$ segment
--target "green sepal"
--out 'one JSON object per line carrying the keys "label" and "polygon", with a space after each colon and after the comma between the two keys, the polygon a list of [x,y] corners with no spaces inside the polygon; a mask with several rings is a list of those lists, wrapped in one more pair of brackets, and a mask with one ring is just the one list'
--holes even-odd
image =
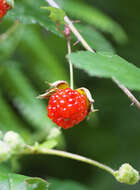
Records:
{"label": "green sepal", "polygon": [[41,7],[41,8],[49,11],[50,13],[49,18],[54,22],[60,24],[65,24],[64,17],[66,16],[65,12],[61,9],[53,7]]}

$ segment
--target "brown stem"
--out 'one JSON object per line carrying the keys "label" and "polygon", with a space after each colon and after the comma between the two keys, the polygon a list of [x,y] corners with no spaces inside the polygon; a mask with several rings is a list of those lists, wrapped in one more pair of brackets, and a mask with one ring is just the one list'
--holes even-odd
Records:
{"label": "brown stem", "polygon": [[122,90],[129,98],[137,107],[139,110],[140,108],[140,103],[134,96],[125,86],[120,84],[117,80],[113,78],[113,80],[118,86],[118,87],[122,89]]}

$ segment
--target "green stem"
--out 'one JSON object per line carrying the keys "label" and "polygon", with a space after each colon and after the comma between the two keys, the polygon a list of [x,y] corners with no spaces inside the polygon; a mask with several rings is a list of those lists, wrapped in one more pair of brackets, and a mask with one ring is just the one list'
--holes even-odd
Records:
{"label": "green stem", "polygon": [[[73,71],[73,67],[72,63],[70,59],[68,59],[70,72],[70,85],[71,89],[74,89],[74,80]],[[68,39],[67,42],[68,51],[68,55],[72,54],[71,53],[71,48],[70,39]]]}
{"label": "green stem", "polygon": [[9,29],[4,33],[0,35],[0,42],[4,41],[5,40],[16,30],[18,25],[19,25],[19,21],[17,19],[15,22],[10,29]]}
{"label": "green stem", "polygon": [[71,153],[59,150],[51,149],[42,148],[38,146],[37,147],[35,146],[36,147],[32,147],[26,148],[28,149],[24,152],[22,153],[25,154],[45,154],[58,156],[66,158],[68,158],[79,161],[89,164],[93,166],[95,166],[104,170],[108,172],[114,176],[115,170],[114,170],[111,168],[97,161],[87,158],[86,157]]}

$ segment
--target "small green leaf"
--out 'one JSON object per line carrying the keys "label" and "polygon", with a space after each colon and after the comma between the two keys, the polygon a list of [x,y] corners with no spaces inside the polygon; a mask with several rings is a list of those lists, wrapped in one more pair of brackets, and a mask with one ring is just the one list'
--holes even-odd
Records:
{"label": "small green leaf", "polygon": [[64,17],[66,16],[65,12],[61,9],[53,7],[40,7],[43,9],[49,10],[50,11],[50,15],[49,16],[52,21],[56,23],[63,24],[65,24]]}
{"label": "small green leaf", "polygon": [[48,190],[48,183],[44,180],[43,180],[40,178],[33,178],[21,175],[14,174],[8,173],[0,173],[0,190],[20,190],[18,189],[25,190]]}
{"label": "small green leaf", "polygon": [[40,145],[38,146],[41,148],[51,149],[55,147],[58,143],[59,142],[55,139],[51,139],[47,141]]}
{"label": "small green leaf", "polygon": [[81,51],[77,53],[72,53],[70,56],[70,58],[73,64],[78,68],[85,70],[89,75],[94,76],[109,78],[111,78],[113,77],[120,82],[120,83],[133,90],[140,90],[140,69],[135,66],[119,56],[108,52],[108,53],[101,52],[95,53],[90,52],[86,51]]}
{"label": "small green leaf", "polygon": [[51,149],[57,146],[61,147],[62,148],[66,147],[65,146],[65,140],[63,136],[62,135],[60,130],[56,128],[52,128],[52,129],[47,137],[46,141],[38,146],[42,147],[41,148]]}

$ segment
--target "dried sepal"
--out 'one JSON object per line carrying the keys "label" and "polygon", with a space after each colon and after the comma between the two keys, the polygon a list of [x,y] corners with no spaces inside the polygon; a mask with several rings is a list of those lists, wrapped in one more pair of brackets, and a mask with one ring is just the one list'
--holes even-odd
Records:
{"label": "dried sepal", "polygon": [[57,81],[53,83],[48,83],[50,87],[50,89],[46,90],[46,92],[45,93],[38,96],[37,98],[43,99],[47,99],[51,96],[59,89],[64,89],[69,88],[69,85],[66,81],[60,80],[58,81]]}
{"label": "dried sepal", "polygon": [[64,80],[60,80],[58,81],[57,81],[53,83],[49,83],[49,85],[51,88],[64,89],[69,88],[69,84],[65,81]]}
{"label": "dried sepal", "polygon": [[54,89],[50,89],[48,90],[44,93],[38,96],[37,98],[43,99],[47,99],[57,91],[57,88],[52,88]]}
{"label": "dried sepal", "polygon": [[90,91],[86,88],[82,87],[82,88],[75,89],[81,94],[84,94],[87,98],[88,111],[88,115],[92,112],[98,111],[96,110],[95,110],[93,106],[94,100],[91,95]]}

